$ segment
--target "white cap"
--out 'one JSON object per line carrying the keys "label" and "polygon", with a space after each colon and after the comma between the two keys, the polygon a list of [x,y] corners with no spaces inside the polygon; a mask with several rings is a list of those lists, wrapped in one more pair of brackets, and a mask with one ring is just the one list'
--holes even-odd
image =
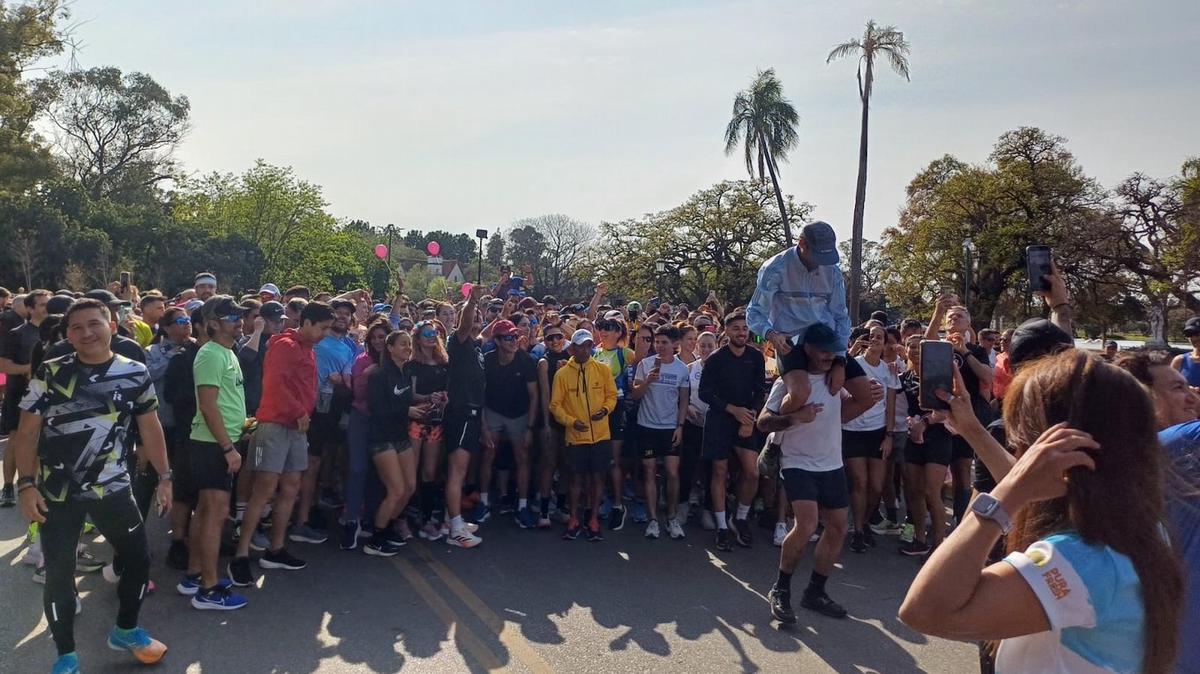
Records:
{"label": "white cap", "polygon": [[593,335],[590,331],[583,329],[578,329],[571,335],[571,344],[580,345],[590,342],[594,343]]}

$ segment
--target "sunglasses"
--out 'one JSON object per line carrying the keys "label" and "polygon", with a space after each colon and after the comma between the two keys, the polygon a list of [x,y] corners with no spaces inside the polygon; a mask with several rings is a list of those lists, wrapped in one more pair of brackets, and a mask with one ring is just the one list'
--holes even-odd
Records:
{"label": "sunglasses", "polygon": [[184,316],[179,316],[174,319],[173,323],[177,325],[190,325],[191,321],[190,317]]}
{"label": "sunglasses", "polygon": [[243,321],[243,316],[239,314],[240,315],[230,315],[219,317],[219,320],[226,322],[233,323]]}
{"label": "sunglasses", "polygon": [[519,336],[513,335],[506,335],[502,336],[498,336],[497,339],[506,342],[513,342],[517,340]]}
{"label": "sunglasses", "polygon": [[560,334],[552,334],[544,336],[544,340],[549,342],[552,341],[558,341],[564,339],[564,335]]}
{"label": "sunglasses", "polygon": [[419,335],[420,337],[425,338],[434,338],[438,337],[438,332],[435,330],[422,330]]}

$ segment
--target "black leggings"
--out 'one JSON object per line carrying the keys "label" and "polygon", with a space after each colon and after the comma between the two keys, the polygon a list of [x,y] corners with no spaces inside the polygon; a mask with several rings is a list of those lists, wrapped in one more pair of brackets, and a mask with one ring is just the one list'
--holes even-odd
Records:
{"label": "black leggings", "polygon": [[150,561],[145,528],[130,489],[125,489],[97,500],[78,500],[62,502],[47,502],[46,522],[40,525],[39,533],[45,564],[44,609],[59,655],[75,651],[73,628],[76,592],[74,580],[77,546],[86,515],[123,560],[124,567],[117,590],[119,601],[117,626],[125,630],[137,627],[139,610],[147,585]]}

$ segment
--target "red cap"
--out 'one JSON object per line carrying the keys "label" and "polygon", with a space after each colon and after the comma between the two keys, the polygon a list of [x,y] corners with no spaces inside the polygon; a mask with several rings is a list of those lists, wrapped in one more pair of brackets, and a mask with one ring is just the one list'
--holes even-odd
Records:
{"label": "red cap", "polygon": [[504,336],[515,335],[519,332],[515,325],[510,320],[500,320],[495,322],[492,329],[492,334],[496,336]]}

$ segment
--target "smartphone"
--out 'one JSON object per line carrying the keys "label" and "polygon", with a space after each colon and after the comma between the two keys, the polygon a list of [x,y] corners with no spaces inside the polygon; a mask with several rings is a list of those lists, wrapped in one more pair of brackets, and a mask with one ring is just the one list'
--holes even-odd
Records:
{"label": "smartphone", "polygon": [[132,313],[132,307],[123,305],[118,308],[117,313],[117,322],[120,324],[125,322],[129,317]]}
{"label": "smartphone", "polygon": [[131,283],[131,275],[129,271],[121,271],[120,274],[120,286],[123,290],[127,290]]}
{"label": "smartphone", "polygon": [[953,353],[953,345],[947,342],[932,340],[921,340],[920,345],[920,372],[919,404],[922,408],[930,410],[949,409],[949,405],[936,396],[936,391],[943,390],[950,393],[953,389],[953,370],[954,366]]}
{"label": "smartphone", "polygon": [[1052,273],[1051,255],[1051,247],[1042,245],[1033,245],[1026,248],[1027,271],[1031,292],[1050,291],[1050,283],[1043,277]]}

